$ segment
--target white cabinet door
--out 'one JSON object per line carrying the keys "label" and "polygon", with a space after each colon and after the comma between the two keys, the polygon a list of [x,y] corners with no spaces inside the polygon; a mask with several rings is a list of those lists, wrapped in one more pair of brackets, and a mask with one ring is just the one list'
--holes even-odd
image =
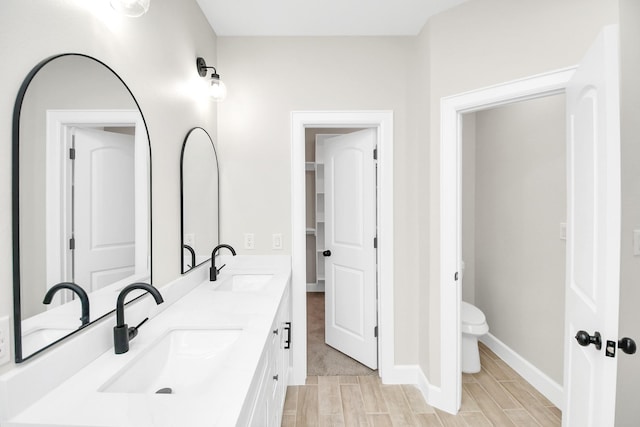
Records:
{"label": "white cabinet door", "polygon": [[[290,337],[285,328],[291,317],[290,284],[285,290],[277,313],[271,327],[269,336],[262,354],[259,371],[254,379],[258,390],[253,396],[249,396],[245,406],[252,411],[246,424],[253,427],[275,427],[280,426],[288,382],[289,364],[289,350],[285,344]],[[244,425],[242,418],[238,425]]]}
{"label": "white cabinet door", "polygon": [[[563,412],[563,425],[569,427],[614,426],[617,359],[605,356],[606,339],[617,341],[618,324],[620,243],[620,158],[618,56],[617,27],[607,27],[588,51],[567,88],[568,140],[568,207],[567,230],[568,234],[567,265],[565,376],[564,384],[566,408]],[[602,347],[599,351],[594,344],[581,346],[574,337],[581,330],[594,337],[597,331],[601,336]]]}
{"label": "white cabinet door", "polygon": [[325,259],[325,319],[326,343],[371,368],[377,370],[377,341],[375,330],[377,320],[376,299],[376,251],[373,243],[376,233],[376,200],[374,151],[376,139],[376,129],[368,129],[335,137],[325,140],[325,249],[331,253]]}

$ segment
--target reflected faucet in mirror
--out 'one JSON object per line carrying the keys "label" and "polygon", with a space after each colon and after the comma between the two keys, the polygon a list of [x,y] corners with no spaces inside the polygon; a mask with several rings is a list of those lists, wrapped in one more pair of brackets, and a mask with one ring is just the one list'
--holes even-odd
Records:
{"label": "reflected faucet in mirror", "polygon": [[118,296],[116,306],[116,325],[113,330],[114,332],[114,348],[115,354],[121,354],[126,353],[129,349],[129,342],[137,336],[139,327],[149,319],[145,318],[141,323],[134,327],[129,327],[124,321],[124,309],[125,299],[128,293],[134,290],[139,289],[149,292],[153,297],[158,305],[164,302],[160,293],[154,286],[144,283],[133,283],[122,289]]}
{"label": "reflected faucet in mirror", "polygon": [[67,289],[73,291],[77,295],[80,300],[81,306],[81,315],[80,319],[83,326],[90,322],[90,313],[89,300],[88,296],[86,292],[83,288],[76,284],[71,282],[62,282],[55,285],[48,290],[44,297],[43,304],[51,304],[54,294],[58,291],[62,289]]}
{"label": "reflected faucet in mirror", "polygon": [[191,265],[187,265],[188,268],[192,268],[196,266],[196,255],[194,249],[190,246],[184,243],[183,248],[188,250],[190,253],[191,261]]}
{"label": "reflected faucet in mirror", "polygon": [[234,248],[227,244],[220,244],[215,247],[212,252],[211,257],[210,277],[210,281],[217,281],[217,275],[219,272],[226,264],[222,265],[220,268],[216,268],[215,259],[216,252],[217,252],[222,248],[226,248],[231,252],[233,256],[237,256]]}

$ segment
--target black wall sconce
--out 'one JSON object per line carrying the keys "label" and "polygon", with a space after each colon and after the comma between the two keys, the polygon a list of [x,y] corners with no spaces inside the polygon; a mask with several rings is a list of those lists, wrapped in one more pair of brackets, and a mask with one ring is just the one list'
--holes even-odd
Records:
{"label": "black wall sconce", "polygon": [[197,68],[198,72],[201,77],[206,77],[208,73],[206,69],[213,69],[213,72],[210,77],[211,81],[209,91],[210,96],[216,101],[221,101],[225,98],[227,93],[226,86],[222,80],[217,72],[216,68],[211,66],[207,66],[205,61],[202,57],[198,57],[196,61]]}

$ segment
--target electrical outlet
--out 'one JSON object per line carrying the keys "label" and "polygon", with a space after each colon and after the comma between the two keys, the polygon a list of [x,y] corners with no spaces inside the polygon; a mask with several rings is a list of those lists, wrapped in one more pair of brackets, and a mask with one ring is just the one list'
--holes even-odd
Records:
{"label": "electrical outlet", "polygon": [[187,245],[191,246],[193,248],[195,245],[195,234],[191,233],[188,233],[184,235],[184,244]]}
{"label": "electrical outlet", "polygon": [[4,317],[0,318],[0,365],[10,362],[10,325],[9,316]]}
{"label": "electrical outlet", "polygon": [[277,250],[281,250],[283,249],[282,244],[282,234],[280,233],[274,233],[272,236],[272,249]]}
{"label": "electrical outlet", "polygon": [[254,234],[252,233],[245,233],[244,236],[244,248],[247,249],[251,250],[255,248]]}

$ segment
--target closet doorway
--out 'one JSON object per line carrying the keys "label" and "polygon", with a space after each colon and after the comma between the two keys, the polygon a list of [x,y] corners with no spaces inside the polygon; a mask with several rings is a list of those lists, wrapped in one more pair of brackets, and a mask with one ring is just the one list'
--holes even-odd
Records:
{"label": "closet doorway", "polygon": [[309,376],[347,375],[372,375],[377,368],[376,239],[376,179],[375,175],[377,138],[375,129],[345,128],[341,129],[319,128],[307,128],[305,132],[307,275],[307,372]]}
{"label": "closet doorway", "polygon": [[356,111],[352,112],[310,111],[308,112],[292,112],[292,160],[291,164],[292,184],[292,319],[295,326],[292,330],[293,352],[293,371],[290,385],[304,385],[307,375],[307,253],[306,188],[305,136],[307,128],[352,129],[369,129],[375,136],[377,143],[377,168],[375,174],[377,183],[375,228],[377,232],[378,247],[375,253],[375,272],[377,279],[375,308],[378,314],[378,328],[373,327],[369,334],[374,338],[377,331],[378,374],[384,379],[386,374],[387,381],[393,381],[394,330],[393,301],[393,114],[389,111]]}

